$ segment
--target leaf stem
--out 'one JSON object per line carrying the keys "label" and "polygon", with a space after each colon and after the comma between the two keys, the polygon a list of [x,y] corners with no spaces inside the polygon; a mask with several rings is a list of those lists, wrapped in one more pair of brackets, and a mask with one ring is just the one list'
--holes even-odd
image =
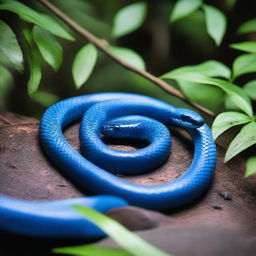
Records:
{"label": "leaf stem", "polygon": [[168,93],[179,98],[195,108],[212,117],[216,115],[213,112],[194,102],[189,99],[178,90],[175,88],[170,86],[169,84],[153,75],[145,70],[139,69],[129,64],[112,53],[109,49],[109,43],[105,43],[107,42],[97,37],[81,26],[64,13],[57,7],[51,3],[47,0],[39,0],[42,4],[68,25],[75,31],[79,34],[86,39],[100,50],[113,60],[128,70],[129,70],[140,75],[153,83],[158,86],[163,90]]}

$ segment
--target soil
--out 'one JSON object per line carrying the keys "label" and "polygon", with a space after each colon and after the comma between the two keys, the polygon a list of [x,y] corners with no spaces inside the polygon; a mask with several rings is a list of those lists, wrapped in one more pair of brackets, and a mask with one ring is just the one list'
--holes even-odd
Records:
{"label": "soil", "polygon": [[[203,196],[189,206],[160,213],[133,206],[111,210],[107,214],[152,243],[176,256],[202,255],[206,256],[217,255],[256,255],[256,176],[244,178],[245,163],[244,159],[237,157],[228,164],[223,164],[224,149],[218,146],[218,160],[214,179],[210,187]],[[5,113],[0,116],[0,194],[11,196],[16,198],[43,201],[78,197],[90,195],[88,191],[84,191],[71,182],[67,177],[54,168],[44,155],[40,146],[38,135],[39,122],[35,119],[11,113]],[[161,184],[173,180],[183,174],[188,168],[193,158],[193,144],[190,138],[178,130],[171,130],[172,136],[172,148],[169,159],[164,165],[150,173],[134,176],[119,176],[138,184]],[[50,250],[55,247],[85,243],[87,241],[61,240],[63,241],[30,238],[0,232],[0,256],[51,255]],[[105,139],[105,143],[113,147],[125,150],[133,150],[144,145],[135,141],[126,142],[118,140]],[[71,145],[79,151],[78,124],[66,129],[64,134]],[[98,242],[108,246],[116,246],[109,238]]]}

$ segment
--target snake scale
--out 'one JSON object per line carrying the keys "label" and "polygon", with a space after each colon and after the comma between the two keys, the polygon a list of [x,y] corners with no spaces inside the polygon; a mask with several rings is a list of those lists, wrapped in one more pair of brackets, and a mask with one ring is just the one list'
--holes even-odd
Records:
{"label": "snake scale", "polygon": [[[84,218],[72,208],[72,205],[77,204],[93,208],[103,213],[113,208],[126,206],[129,204],[155,210],[163,210],[186,205],[195,199],[205,191],[212,179],[216,161],[216,149],[210,129],[199,114],[191,110],[178,108],[156,99],[146,96],[128,93],[116,93],[98,93],[74,97],[58,102],[47,109],[42,118],[40,125],[40,138],[43,149],[49,159],[74,182],[97,196],[53,201],[51,202],[28,201],[11,198],[4,195],[0,196],[0,229],[25,235],[53,238],[96,238],[104,236],[103,232],[92,223]],[[168,158],[171,145],[171,137],[169,131],[165,125],[173,125],[185,128],[192,137],[194,142],[194,158],[190,167],[182,176],[177,179],[161,185],[140,185],[134,184],[117,177],[114,173],[122,173],[128,175],[150,171],[159,166]],[[127,152],[110,148],[101,141],[101,134],[111,137],[141,139],[148,142],[148,146],[134,151]],[[71,147],[62,133],[63,129],[81,119],[80,132],[80,139],[82,155]]]}

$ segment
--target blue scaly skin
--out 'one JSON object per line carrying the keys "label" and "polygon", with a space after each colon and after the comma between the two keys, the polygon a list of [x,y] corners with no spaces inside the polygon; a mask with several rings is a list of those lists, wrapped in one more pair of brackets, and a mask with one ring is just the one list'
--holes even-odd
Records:
{"label": "blue scaly skin", "polygon": [[[193,111],[186,109],[180,109],[151,97],[126,93],[100,93],[75,97],[55,104],[46,110],[40,124],[40,140],[45,152],[50,160],[73,181],[92,193],[101,195],[92,197],[61,200],[50,202],[33,202],[14,199],[4,196],[0,196],[0,229],[21,234],[41,237],[97,238],[105,234],[89,221],[80,216],[71,206],[77,204],[93,208],[103,213],[113,208],[125,206],[129,204],[155,210],[163,210],[186,205],[201,195],[207,188],[213,176],[216,160],[216,148],[210,130],[200,115]],[[145,172],[160,166],[167,159],[171,145],[171,139],[169,131],[163,124],[185,127],[194,140],[194,159],[186,173],[177,179],[161,185],[139,185],[131,183],[116,176],[112,173],[132,174]],[[112,149],[104,144],[100,138],[101,134],[113,137],[143,139],[150,144],[144,148],[128,152]],[[86,158],[72,148],[63,135],[62,129],[81,119],[80,133],[81,149]]]}

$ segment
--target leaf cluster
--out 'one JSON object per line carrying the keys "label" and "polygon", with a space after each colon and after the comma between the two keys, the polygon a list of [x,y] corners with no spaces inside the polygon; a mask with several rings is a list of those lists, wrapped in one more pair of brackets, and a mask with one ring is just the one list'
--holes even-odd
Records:
{"label": "leaf cluster", "polygon": [[[59,71],[63,58],[63,48],[58,38],[70,41],[76,40],[72,32],[68,29],[56,18],[47,14],[39,12],[24,4],[19,1],[11,0],[0,0],[0,10],[8,11],[17,14],[22,20],[31,25],[31,28],[24,28],[22,32],[23,36],[26,41],[27,50],[28,54],[27,59],[30,76],[28,80],[28,92],[31,97],[39,103],[45,106],[52,104],[58,97],[52,93],[40,91],[39,86],[42,78],[43,60],[52,67],[55,72]],[[12,82],[12,75],[6,67],[14,68],[23,73],[24,67],[23,61],[24,57],[16,36],[8,24],[0,19],[0,52],[2,59],[7,61],[1,67],[0,71],[5,79],[3,86],[9,87],[10,79]],[[145,18],[147,8],[145,3],[139,2],[124,8],[117,12],[113,20],[113,28],[111,34],[114,39],[132,32],[141,26]],[[72,75],[77,89],[79,89],[89,78],[95,66],[98,56],[98,51],[94,45],[88,43],[80,48],[74,58],[72,65]],[[128,63],[142,69],[145,69],[145,64],[142,58],[136,52],[131,49],[122,47],[113,46],[108,49],[121,59],[128,60]],[[132,23],[126,24],[130,15],[135,16]],[[83,6],[83,2],[79,3]],[[93,24],[96,22],[93,19]],[[48,100],[43,100],[44,97]]]}
{"label": "leaf cluster", "polygon": [[[222,112],[215,119],[212,126],[213,137],[216,139],[223,133],[234,126],[243,125],[239,132],[231,142],[226,153],[224,162],[227,162],[240,153],[251,146],[256,144],[256,125],[252,102],[256,100],[256,80],[251,80],[241,87],[234,82],[241,76],[256,72],[256,41],[248,41],[231,44],[230,48],[245,52],[233,60],[232,70],[222,63],[215,60],[210,60],[198,65],[182,67],[171,71],[161,76],[162,79],[172,80],[176,81],[179,89],[190,99],[217,112]],[[205,12],[205,16],[208,34],[214,39],[217,45],[220,44],[225,32],[226,24],[225,18],[221,12],[214,7],[205,6],[202,1],[196,0],[189,1],[187,0],[179,0],[174,7],[171,17],[171,21],[173,22],[183,18],[200,8]],[[237,33],[239,34],[252,33],[256,33],[256,20],[253,19],[246,22],[239,27]],[[256,168],[255,161],[256,157],[252,156],[247,161],[245,177],[247,177],[256,172]],[[224,112],[221,108],[224,103],[225,107]],[[229,111],[230,106],[235,111]]]}

